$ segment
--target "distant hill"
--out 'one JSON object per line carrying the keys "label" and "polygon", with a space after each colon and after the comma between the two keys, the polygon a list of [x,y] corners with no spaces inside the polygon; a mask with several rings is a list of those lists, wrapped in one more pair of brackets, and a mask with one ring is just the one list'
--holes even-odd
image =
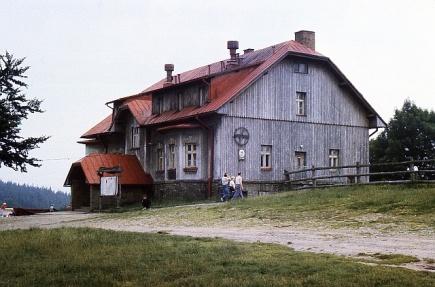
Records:
{"label": "distant hill", "polygon": [[70,195],[66,193],[59,191],[54,191],[50,188],[30,186],[31,185],[23,185],[15,183],[9,182],[4,182],[0,180],[0,204],[5,201],[9,207],[36,208],[49,208],[50,204],[54,204],[55,209],[62,209],[66,206],[70,204]]}

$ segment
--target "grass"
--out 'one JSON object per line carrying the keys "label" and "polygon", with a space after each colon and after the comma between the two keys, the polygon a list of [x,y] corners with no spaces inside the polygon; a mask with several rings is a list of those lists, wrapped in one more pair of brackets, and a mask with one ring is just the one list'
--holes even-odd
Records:
{"label": "grass", "polygon": [[87,229],[62,228],[47,230],[36,229],[0,232],[0,251],[1,281],[6,286],[209,286],[383,286],[435,286],[435,273],[409,271],[405,269],[363,265],[346,258],[330,255],[295,252],[286,247],[272,244],[248,243],[239,243],[218,239],[203,239],[155,234],[144,234]]}
{"label": "grass", "polygon": [[244,226],[255,225],[289,226],[295,224],[302,225],[357,228],[362,227],[371,227],[387,231],[396,230],[400,231],[411,230],[409,231],[435,229],[435,185],[386,185],[384,186],[359,186],[284,192],[276,195],[251,198],[241,201],[197,207],[183,207],[145,211],[138,211],[128,212],[122,215],[123,218],[140,217],[144,220],[164,225],[166,224],[191,225],[199,226],[204,225],[220,225],[230,223]]}

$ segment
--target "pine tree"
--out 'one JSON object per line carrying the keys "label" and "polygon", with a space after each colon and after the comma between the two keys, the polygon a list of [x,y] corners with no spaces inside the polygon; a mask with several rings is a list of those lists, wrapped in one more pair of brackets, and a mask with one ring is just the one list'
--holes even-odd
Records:
{"label": "pine tree", "polygon": [[28,85],[22,80],[28,77],[24,73],[30,68],[23,65],[24,58],[19,59],[15,59],[12,54],[6,52],[4,55],[0,54],[0,168],[2,165],[25,173],[27,165],[39,167],[39,160],[29,156],[29,151],[38,147],[39,144],[44,142],[49,138],[46,136],[24,138],[20,136],[21,124],[24,119],[27,119],[29,114],[43,112],[40,108],[41,101],[37,99],[27,99],[23,91]]}

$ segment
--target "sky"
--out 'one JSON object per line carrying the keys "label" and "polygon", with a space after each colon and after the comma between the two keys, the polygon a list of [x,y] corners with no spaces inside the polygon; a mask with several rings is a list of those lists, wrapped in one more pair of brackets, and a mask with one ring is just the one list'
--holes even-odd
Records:
{"label": "sky", "polygon": [[40,168],[29,167],[27,174],[0,167],[0,179],[69,191],[63,184],[71,164],[84,156],[84,146],[76,143],[82,134],[110,113],[110,109],[104,105],[108,101],[137,93],[165,76],[164,63],[173,63],[177,73],[227,58],[226,40],[238,40],[240,49],[252,48],[257,49],[293,39],[296,31],[311,30],[316,32],[316,50],[330,58],[350,80],[387,123],[407,98],[424,109],[435,109],[435,0],[383,0],[363,1],[336,0],[230,1],[169,0],[161,1],[61,0],[45,1],[0,0],[0,53],[9,52],[18,58],[26,57],[25,64],[29,65],[27,97],[43,99],[44,113],[31,115],[22,125],[21,135],[25,137],[47,135],[52,138],[29,154],[42,160]]}

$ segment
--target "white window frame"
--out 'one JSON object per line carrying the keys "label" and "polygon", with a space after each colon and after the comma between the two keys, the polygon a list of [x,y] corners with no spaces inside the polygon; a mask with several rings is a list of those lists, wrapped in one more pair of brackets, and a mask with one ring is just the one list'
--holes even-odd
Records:
{"label": "white window frame", "polygon": [[136,149],[140,148],[140,127],[138,126],[132,126],[131,129],[131,147],[132,149]]}
{"label": "white window frame", "polygon": [[[299,151],[295,151],[295,168],[298,169],[304,169],[306,166],[306,152]],[[301,162],[301,158],[302,160],[302,165]]]}
{"label": "white window frame", "polygon": [[168,147],[168,169],[176,169],[176,145],[174,144],[169,144]]}
{"label": "white window frame", "polygon": [[296,106],[297,108],[296,115],[301,116],[305,116],[306,114],[306,92],[298,92],[300,91],[296,92]]}
{"label": "white window frame", "polygon": [[157,171],[164,171],[165,169],[165,156],[163,147],[159,147],[158,149],[157,147]]}
{"label": "white window frame", "polygon": [[329,152],[329,166],[332,168],[338,167],[339,166],[340,158],[340,150],[338,149],[330,149]]}
{"label": "white window frame", "polygon": [[197,144],[195,143],[186,143],[185,146],[185,168],[197,168]]}
{"label": "white window frame", "polygon": [[272,167],[272,145],[261,145],[260,154],[260,168],[263,169],[271,169]]}

